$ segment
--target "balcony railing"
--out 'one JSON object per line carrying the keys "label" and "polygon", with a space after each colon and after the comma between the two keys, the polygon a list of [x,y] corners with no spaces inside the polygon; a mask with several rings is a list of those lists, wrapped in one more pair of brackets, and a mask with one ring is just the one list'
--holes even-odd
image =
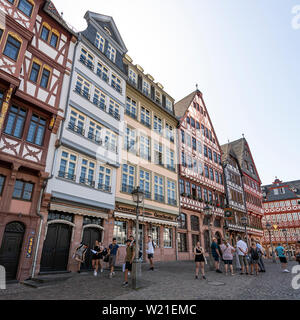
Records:
{"label": "balcony railing", "polygon": [[97,76],[101,78],[101,79],[107,83],[109,82],[109,78],[106,73],[104,73],[99,69],[97,69],[96,74]]}
{"label": "balcony railing", "polygon": [[108,114],[110,115],[117,120],[120,121],[120,114],[117,112],[110,110],[109,110]]}
{"label": "balcony railing", "polygon": [[84,177],[80,177],[79,181],[81,185],[82,184],[89,186],[93,188],[95,187],[95,181],[91,180],[92,179],[87,179]]}
{"label": "balcony railing", "polygon": [[79,94],[85,98],[89,100],[90,100],[90,94],[86,91],[81,89],[81,87],[77,86],[75,88],[75,92]]}
{"label": "balcony railing", "polygon": [[165,197],[161,195],[157,194],[155,194],[155,200],[161,203],[164,203],[165,201]]}
{"label": "balcony railing", "polygon": [[76,180],[76,176],[74,174],[62,171],[61,172],[60,170],[58,175],[61,179],[62,178],[69,180],[74,181]]}
{"label": "balcony railing", "polygon": [[123,184],[122,185],[122,192],[130,194],[133,192],[134,188],[134,186]]}
{"label": "balcony railing", "polygon": [[81,55],[80,58],[80,62],[87,66],[89,69],[93,71],[94,70],[94,66],[92,62],[88,60],[87,60],[85,56]]}
{"label": "balcony railing", "polygon": [[98,186],[98,190],[105,192],[109,192],[110,194],[111,190],[111,186],[106,185],[102,184],[99,183]]}
{"label": "balcony railing", "polygon": [[85,135],[85,130],[81,127],[77,126],[74,124],[70,122],[68,126],[68,128],[74,132],[79,134],[83,136]]}

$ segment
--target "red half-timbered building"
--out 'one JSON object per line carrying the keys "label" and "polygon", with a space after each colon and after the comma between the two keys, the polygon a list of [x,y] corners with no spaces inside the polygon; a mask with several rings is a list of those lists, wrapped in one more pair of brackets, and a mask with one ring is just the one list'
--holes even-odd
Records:
{"label": "red half-timbered building", "polygon": [[50,139],[56,134],[63,115],[63,109],[59,106],[65,102],[72,62],[73,54],[70,48],[76,41],[75,33],[70,29],[58,13],[52,2],[39,0],[0,0],[0,117],[0,264],[5,267],[8,280],[23,280],[30,276],[36,241],[37,227],[40,218],[39,214],[40,210],[46,210],[47,201],[41,202],[44,183],[47,181],[46,163]]}
{"label": "red half-timbered building", "polygon": [[[212,236],[220,240],[223,236],[224,218],[224,203],[225,195],[223,174],[223,170],[221,160],[221,149],[214,129],[201,93],[197,90],[175,104],[175,113],[180,123],[179,130],[179,155],[181,159],[179,167],[180,180],[179,181],[181,212],[179,220],[178,241],[179,260],[186,260],[193,259],[193,250],[198,240],[208,253]],[[203,210],[206,205],[209,205],[213,214],[211,218],[205,217]]]}

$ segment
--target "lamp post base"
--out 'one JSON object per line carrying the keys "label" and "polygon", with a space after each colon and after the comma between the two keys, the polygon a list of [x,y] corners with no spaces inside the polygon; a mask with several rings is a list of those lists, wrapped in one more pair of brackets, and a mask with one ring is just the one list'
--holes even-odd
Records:
{"label": "lamp post base", "polygon": [[133,261],[132,270],[132,289],[137,289],[141,288],[141,277],[142,273],[141,266],[141,261],[137,260],[135,260]]}

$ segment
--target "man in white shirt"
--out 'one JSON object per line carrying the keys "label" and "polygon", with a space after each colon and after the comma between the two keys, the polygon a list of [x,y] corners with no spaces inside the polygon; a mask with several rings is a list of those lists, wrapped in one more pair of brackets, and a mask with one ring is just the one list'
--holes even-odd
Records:
{"label": "man in white shirt", "polygon": [[241,274],[244,274],[245,267],[246,269],[246,275],[248,275],[249,274],[248,261],[247,262],[248,247],[246,243],[240,238],[242,237],[238,237],[237,248],[237,252],[238,254],[241,267]]}
{"label": "man in white shirt", "polygon": [[154,256],[155,244],[153,241],[151,236],[148,236],[148,241],[146,253],[148,254],[148,258],[150,263],[150,270],[154,271],[154,267],[153,260]]}

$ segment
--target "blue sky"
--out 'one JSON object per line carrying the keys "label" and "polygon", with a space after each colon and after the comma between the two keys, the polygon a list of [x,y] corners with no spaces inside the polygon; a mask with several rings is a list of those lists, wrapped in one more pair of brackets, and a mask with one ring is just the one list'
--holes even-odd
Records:
{"label": "blue sky", "polygon": [[271,184],[276,176],[285,181],[300,179],[299,165],[300,161],[300,91],[299,87],[300,67],[300,29],[296,30],[292,27],[292,8],[300,4],[300,0],[153,0],[112,0],[108,1],[96,0],[53,0],[58,9],[64,12],[64,18],[80,31],[86,28],[84,13],[88,10],[113,16],[118,28],[134,62],[139,64],[159,82],[163,84],[166,91],[178,101],[195,89],[196,82],[202,92],[220,144],[239,139],[244,134],[249,144],[263,184]]}

